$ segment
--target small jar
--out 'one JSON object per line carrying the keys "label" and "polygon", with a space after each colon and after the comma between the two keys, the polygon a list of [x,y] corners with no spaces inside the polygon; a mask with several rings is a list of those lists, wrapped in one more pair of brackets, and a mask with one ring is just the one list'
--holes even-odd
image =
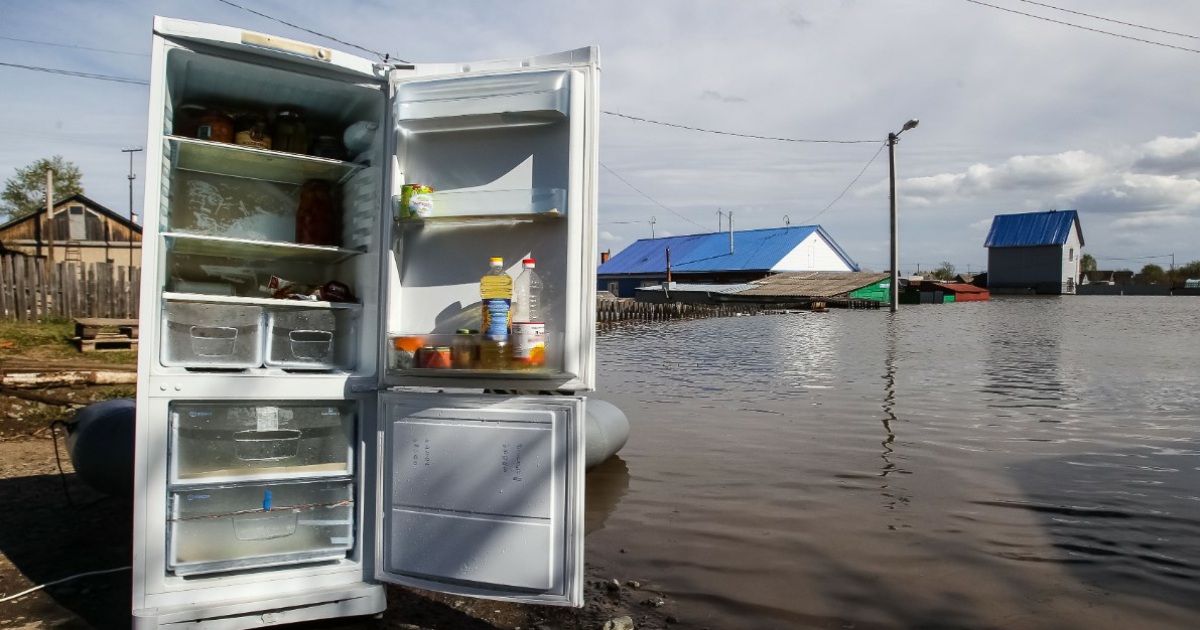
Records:
{"label": "small jar", "polygon": [[277,112],[272,140],[272,145],[275,150],[305,154],[308,148],[308,137],[302,110],[294,108],[284,108]]}
{"label": "small jar", "polygon": [[230,143],[234,142],[234,122],[231,116],[221,111],[212,109],[203,111],[198,121],[196,135],[198,139],[217,142]]}
{"label": "small jar", "polygon": [[260,114],[248,114],[237,118],[237,131],[235,135],[235,144],[269,150],[272,146],[272,138],[268,132],[266,118]]}
{"label": "small jar", "polygon": [[334,136],[322,135],[313,140],[310,154],[317,157],[340,160],[345,159],[345,152],[341,141]]}

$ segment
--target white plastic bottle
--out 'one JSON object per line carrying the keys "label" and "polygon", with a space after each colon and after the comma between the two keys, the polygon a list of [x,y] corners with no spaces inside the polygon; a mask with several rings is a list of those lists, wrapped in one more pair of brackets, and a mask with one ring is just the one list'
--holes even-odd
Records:
{"label": "white plastic bottle", "polygon": [[535,269],[535,259],[527,258],[523,260],[523,270],[513,283],[513,293],[511,317],[512,343],[512,360],[515,366],[531,368],[543,366],[545,362],[545,325],[540,303],[542,295],[543,284]]}

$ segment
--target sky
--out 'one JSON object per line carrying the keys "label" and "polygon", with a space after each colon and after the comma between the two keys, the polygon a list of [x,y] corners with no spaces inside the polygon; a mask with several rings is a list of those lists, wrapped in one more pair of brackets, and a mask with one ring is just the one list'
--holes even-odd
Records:
{"label": "sky", "polygon": [[142,217],[143,154],[121,151],[146,145],[152,20],[157,15],[229,25],[372,57],[353,45],[416,63],[512,58],[598,45],[601,59],[599,247],[615,254],[639,239],[710,232],[732,227],[741,230],[820,224],[863,269],[886,270],[890,263],[888,136],[914,117],[921,121],[895,145],[900,269],[905,274],[949,263],[962,273],[986,269],[985,240],[993,215],[1058,209],[1079,210],[1085,247],[1104,270],[1200,261],[1200,4],[1192,0],[1160,0],[1150,3],[1115,0],[743,0],[589,0],[432,1],[198,0],[136,1],[0,0],[0,178],[41,158],[59,155],[81,168],[85,195],[121,215],[130,212],[130,155],[134,177],[133,212]]}

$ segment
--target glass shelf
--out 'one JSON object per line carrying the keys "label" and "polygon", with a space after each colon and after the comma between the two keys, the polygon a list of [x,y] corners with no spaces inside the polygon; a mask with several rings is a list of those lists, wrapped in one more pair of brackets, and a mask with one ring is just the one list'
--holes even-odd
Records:
{"label": "glass shelf", "polygon": [[298,185],[312,179],[340,182],[354,172],[364,167],[358,164],[331,159],[176,136],[167,136],[174,166],[179,169],[220,175]]}
{"label": "glass shelf", "polygon": [[406,223],[429,223],[447,221],[464,221],[486,219],[562,218],[566,208],[566,190],[561,188],[535,188],[516,190],[480,190],[433,192],[433,209],[428,217],[400,216],[400,196],[393,196],[393,211],[398,221]]}
{"label": "glass shelf", "polygon": [[285,308],[314,309],[337,309],[350,310],[361,309],[362,305],[358,303],[282,299],[246,297],[175,292],[164,291],[161,296],[164,301],[223,304],[238,304],[267,306]]}
{"label": "glass shelf", "polygon": [[242,259],[267,259],[281,261],[300,261],[333,264],[364,253],[356,250],[349,250],[331,246],[319,246],[286,242],[264,241],[174,232],[161,233],[167,242],[169,248],[173,253],[224,257]]}

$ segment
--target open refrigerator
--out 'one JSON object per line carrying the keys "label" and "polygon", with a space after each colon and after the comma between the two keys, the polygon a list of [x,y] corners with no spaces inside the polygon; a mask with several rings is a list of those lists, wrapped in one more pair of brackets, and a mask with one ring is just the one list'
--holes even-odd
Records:
{"label": "open refrigerator", "polygon": [[[383,583],[529,603],[582,605],[585,396],[594,386],[598,52],[593,48],[512,60],[429,65],[372,61],[326,48],[230,27],[157,17],[154,28],[147,162],[135,469],[133,627],[247,628],[313,619],[379,613],[385,606]],[[537,367],[423,362],[419,357],[475,338],[457,332],[480,327],[479,281],[492,257],[502,257],[510,275],[531,255],[544,282],[545,362]],[[273,148],[230,140],[208,114],[245,111],[250,124],[302,114],[308,145],[297,145],[295,130]],[[324,235],[301,234],[315,190],[332,219]],[[408,211],[403,188],[416,183],[433,189],[420,216]]]}

